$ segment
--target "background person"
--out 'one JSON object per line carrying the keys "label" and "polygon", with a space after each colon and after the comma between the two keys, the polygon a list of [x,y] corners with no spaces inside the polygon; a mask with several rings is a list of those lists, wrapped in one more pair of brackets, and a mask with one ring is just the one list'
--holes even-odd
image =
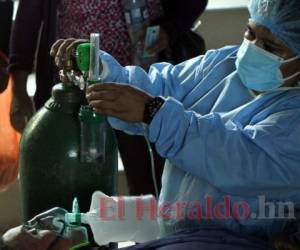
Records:
{"label": "background person", "polygon": [[[122,0],[108,0],[94,1],[82,0],[78,1],[64,0],[20,0],[19,6],[11,39],[11,49],[9,69],[13,79],[13,91],[14,95],[11,112],[11,123],[18,131],[22,131],[33,112],[32,102],[26,91],[26,84],[28,75],[33,69],[36,58],[36,63],[35,67],[37,88],[34,98],[35,105],[38,110],[50,97],[52,88],[55,83],[54,76],[57,71],[49,55],[50,46],[59,38],[75,37],[88,39],[91,32],[99,32],[101,36],[101,48],[110,53],[123,65],[128,65],[132,63],[131,52],[131,45],[124,17]],[[207,0],[189,0],[185,1],[177,0],[146,0],[150,16],[151,25],[161,25],[161,31],[158,42],[152,49],[156,53],[160,53],[160,60],[171,60],[177,63],[205,52],[204,40],[199,36],[190,31],[191,26],[204,10],[207,4]],[[150,158],[147,145],[143,137],[139,136],[130,136],[120,131],[115,131],[118,138],[118,145],[128,182],[130,194],[137,195],[144,193],[155,193],[151,173]],[[164,159],[159,156],[153,148],[158,186],[160,186],[160,182]],[[165,48],[170,48],[171,56],[167,55]],[[39,38],[40,28],[42,33]]]}
{"label": "background person", "polygon": [[9,44],[9,40],[10,36],[13,12],[13,1],[9,0],[2,0],[0,3],[0,23],[1,27],[0,32],[0,108],[0,139],[0,192],[7,189],[10,185],[14,183],[18,175],[18,149],[19,137],[15,130],[11,126],[10,122],[9,113],[11,98],[11,84],[9,84],[9,76],[7,68],[8,64]]}
{"label": "background person", "polygon": [[13,2],[10,0],[0,1],[0,21],[1,25],[0,34],[0,93],[4,91],[6,88],[8,84],[8,75],[7,68],[8,64],[9,40],[11,27],[13,11]]}

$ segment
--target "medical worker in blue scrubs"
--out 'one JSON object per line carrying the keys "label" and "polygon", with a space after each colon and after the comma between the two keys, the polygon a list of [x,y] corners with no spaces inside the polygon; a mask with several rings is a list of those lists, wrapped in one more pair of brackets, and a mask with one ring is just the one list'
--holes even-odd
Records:
{"label": "medical worker in blue scrubs", "polygon": [[[195,201],[199,204],[229,202],[231,215],[235,213],[240,216],[225,218],[207,214],[200,219],[189,219],[190,213],[188,207],[183,207],[183,216],[176,218],[172,214],[175,210],[170,208],[168,218],[159,219],[159,225],[162,236],[167,236],[181,230],[203,228],[219,228],[232,232],[264,239],[283,234],[296,216],[288,216],[291,211],[278,211],[276,206],[279,202],[291,205],[287,207],[296,212],[300,201],[300,9],[300,0],[251,0],[249,4],[250,17],[241,46],[229,46],[216,50],[209,51],[205,54],[177,65],[166,63],[153,64],[148,73],[139,67],[133,66],[122,67],[113,57],[103,51],[99,54],[103,65],[102,78],[106,84],[99,84],[89,87],[87,94],[88,101],[95,111],[108,116],[108,120],[113,127],[131,134],[142,134],[155,144],[159,154],[167,159],[162,179],[162,188],[158,204]],[[70,39],[53,45],[51,53],[59,66],[67,58],[73,46],[78,40]],[[271,202],[276,210],[273,215],[270,206]]]}

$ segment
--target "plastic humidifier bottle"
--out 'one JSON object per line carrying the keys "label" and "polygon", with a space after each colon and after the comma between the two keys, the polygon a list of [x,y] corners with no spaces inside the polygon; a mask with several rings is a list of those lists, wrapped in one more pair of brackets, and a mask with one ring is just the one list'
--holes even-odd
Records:
{"label": "plastic humidifier bottle", "polygon": [[82,223],[89,224],[93,232],[94,239],[98,245],[106,245],[111,242],[133,241],[141,243],[158,238],[159,234],[159,229],[156,217],[156,203],[155,199],[152,195],[148,195],[136,197],[111,197],[107,196],[101,192],[98,191],[93,194],[90,211],[86,213],[69,213],[65,215],[65,221],[69,223]]}
{"label": "plastic humidifier bottle", "polygon": [[[97,163],[102,164],[105,160],[106,133],[107,133],[106,129],[107,123],[106,125],[105,117],[101,115],[94,112],[91,106],[86,105],[81,107],[79,114],[80,126],[81,131],[80,138],[81,162],[93,163]],[[99,34],[95,33],[91,33],[90,42],[88,73],[88,85],[89,85],[101,82],[100,75],[99,48],[100,39]]]}
{"label": "plastic humidifier bottle", "polygon": [[81,162],[93,163],[97,163],[102,164],[105,160],[105,155],[106,133],[106,126],[105,118],[94,113],[90,106],[81,106],[79,116],[81,133],[80,136],[80,142],[81,142],[80,146],[81,152]]}

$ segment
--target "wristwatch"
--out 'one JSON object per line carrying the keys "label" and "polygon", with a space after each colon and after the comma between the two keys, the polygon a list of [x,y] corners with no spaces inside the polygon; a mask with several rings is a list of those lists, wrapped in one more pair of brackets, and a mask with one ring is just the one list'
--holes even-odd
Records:
{"label": "wristwatch", "polygon": [[165,101],[166,100],[162,97],[157,97],[149,99],[146,103],[145,101],[144,111],[143,122],[147,124],[150,124],[152,120],[155,115],[159,110],[164,103]]}

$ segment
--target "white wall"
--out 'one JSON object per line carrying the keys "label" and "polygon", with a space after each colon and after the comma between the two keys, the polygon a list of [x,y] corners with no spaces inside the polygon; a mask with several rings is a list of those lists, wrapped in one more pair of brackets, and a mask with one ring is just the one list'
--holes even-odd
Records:
{"label": "white wall", "polygon": [[198,33],[199,31],[206,41],[207,49],[213,49],[222,47],[226,45],[240,44],[243,38],[249,16],[247,9],[245,8],[227,9],[212,9],[207,11],[202,15],[200,19],[202,23],[197,30]]}

